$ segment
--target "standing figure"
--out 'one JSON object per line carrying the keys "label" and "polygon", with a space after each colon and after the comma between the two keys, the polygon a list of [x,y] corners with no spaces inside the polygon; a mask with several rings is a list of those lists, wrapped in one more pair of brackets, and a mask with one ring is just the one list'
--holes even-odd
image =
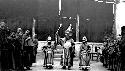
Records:
{"label": "standing figure", "polygon": [[8,57],[8,51],[9,53],[8,48],[8,44],[7,37],[8,37],[7,33],[6,24],[3,22],[1,22],[0,25],[0,71],[4,71],[8,69],[8,64],[9,64],[8,60],[9,62]]}
{"label": "standing figure", "polygon": [[9,68],[10,70],[15,69],[16,69],[15,59],[16,61],[15,57],[15,53],[16,55],[15,50],[15,45],[16,37],[14,32],[12,32],[10,36],[8,37],[8,41],[9,45],[8,43],[9,49],[9,56],[8,54],[9,58]]}
{"label": "standing figure", "polygon": [[73,65],[73,59],[75,55],[74,56],[75,52],[75,47],[74,40],[72,38],[72,33],[71,24],[65,32],[65,36],[66,37],[62,38],[63,52],[63,55],[61,57],[61,63],[60,63],[63,69],[66,69],[66,66],[68,66],[68,70],[69,68],[70,70]]}
{"label": "standing figure", "polygon": [[15,61],[15,66],[17,70],[21,70],[25,68],[24,67],[23,64],[24,66],[23,61],[23,44],[22,46],[23,41],[22,40],[23,36],[23,32],[21,28],[18,28],[16,33],[16,37],[14,45],[15,47],[15,52],[14,50],[15,55],[14,53]]}
{"label": "standing figure", "polygon": [[125,26],[122,26],[121,29],[121,36],[122,34],[120,45],[121,57],[121,71],[125,71]]}
{"label": "standing figure", "polygon": [[53,67],[54,62],[53,64],[54,50],[53,52],[54,47],[51,42],[51,37],[49,36],[47,40],[47,45],[46,47],[45,45],[43,50],[45,55],[44,62],[44,67],[52,69],[50,68],[54,68]]}
{"label": "standing figure", "polygon": [[90,68],[90,55],[89,57],[90,48],[87,43],[87,38],[84,36],[82,40],[82,45],[80,46],[79,57],[80,61],[79,65],[80,67],[78,68],[81,68],[84,69],[82,68],[87,69],[89,66]]}
{"label": "standing figure", "polygon": [[38,44],[37,34],[36,33],[33,39],[34,46],[33,49],[33,63],[37,62],[36,61],[36,56],[37,52]]}
{"label": "standing figure", "polygon": [[33,45],[33,40],[30,35],[30,31],[28,30],[26,30],[25,34],[23,36],[23,43],[24,41],[23,45],[24,55],[23,62],[24,60],[24,65],[29,71],[30,69],[30,68],[32,65],[32,58],[31,58],[33,55],[33,49],[34,43]]}

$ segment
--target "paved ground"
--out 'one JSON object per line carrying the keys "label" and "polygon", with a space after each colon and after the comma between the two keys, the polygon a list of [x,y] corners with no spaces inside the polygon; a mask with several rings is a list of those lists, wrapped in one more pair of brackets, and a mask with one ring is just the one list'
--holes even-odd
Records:
{"label": "paved ground", "polygon": [[[28,71],[82,71],[78,69],[80,68],[79,67],[78,64],[79,66],[79,61],[74,61],[74,64],[72,68],[70,69],[72,70],[67,70],[61,69],[60,62],[58,61],[54,61],[54,68],[52,69],[45,69],[42,67],[43,63],[43,57],[42,53],[39,53],[38,57],[37,55],[37,61],[34,65],[33,63],[33,67],[30,68],[33,69]],[[91,67],[90,71],[109,71],[107,70],[103,67],[101,62],[91,61],[91,65],[90,63]]]}
{"label": "paved ground", "polygon": [[[70,71],[68,70],[61,69],[61,66],[59,65],[59,61],[54,61],[54,68],[52,69],[45,69],[42,67],[43,61],[44,60],[40,60],[36,62],[38,63],[31,68],[33,69],[29,71]],[[90,71],[109,71],[105,69],[102,65],[102,63],[98,62],[91,62],[91,67]],[[79,68],[78,63],[80,62],[76,61],[75,60],[74,65],[71,70],[72,71],[80,71]]]}

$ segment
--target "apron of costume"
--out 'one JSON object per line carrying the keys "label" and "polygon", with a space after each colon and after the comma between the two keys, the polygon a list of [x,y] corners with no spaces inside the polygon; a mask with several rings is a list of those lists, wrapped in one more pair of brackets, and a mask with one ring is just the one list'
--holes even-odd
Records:
{"label": "apron of costume", "polygon": [[87,49],[86,50],[87,47],[88,46],[84,46],[82,47],[86,47],[85,49],[82,49],[80,53],[80,61],[79,66],[89,66],[90,64],[89,65],[90,60],[89,53],[88,55]]}
{"label": "apron of costume", "polygon": [[71,55],[70,57],[71,53],[71,52],[70,48],[73,47],[71,45],[71,41],[66,41],[64,44],[63,55],[61,57],[61,65],[64,66],[72,66],[71,63]]}

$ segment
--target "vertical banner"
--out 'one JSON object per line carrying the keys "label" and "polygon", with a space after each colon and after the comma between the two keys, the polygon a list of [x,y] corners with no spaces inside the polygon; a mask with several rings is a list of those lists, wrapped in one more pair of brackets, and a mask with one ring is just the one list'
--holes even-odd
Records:
{"label": "vertical banner", "polygon": [[79,42],[79,14],[77,14],[77,18],[76,29],[76,42]]}
{"label": "vertical banner", "polygon": [[80,8],[80,0],[77,0],[77,17],[76,30],[76,42],[79,42],[79,23],[80,19],[79,21]]}
{"label": "vertical banner", "polygon": [[32,38],[34,38],[35,34],[35,25],[36,21],[33,17],[33,22],[32,33]]}
{"label": "vertical banner", "polygon": [[113,4],[113,10],[114,18],[113,22],[114,21],[113,25],[112,32],[114,36],[115,39],[117,34],[116,27],[116,3]]}
{"label": "vertical banner", "polygon": [[61,12],[61,0],[59,0],[59,16]]}

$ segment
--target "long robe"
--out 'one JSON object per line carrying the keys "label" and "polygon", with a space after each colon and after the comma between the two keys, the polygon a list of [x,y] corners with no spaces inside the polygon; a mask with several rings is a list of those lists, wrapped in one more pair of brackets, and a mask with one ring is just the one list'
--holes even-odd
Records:
{"label": "long robe", "polygon": [[66,40],[66,38],[64,38],[63,41],[64,42],[63,45],[64,49],[63,47],[63,55],[61,57],[61,63],[59,63],[63,66],[73,66],[73,60],[75,52],[74,41],[73,39]]}
{"label": "long robe", "polygon": [[79,57],[80,61],[79,66],[89,66],[90,58],[89,53],[88,55],[89,49],[88,45],[84,44],[86,45],[82,44],[80,48]]}
{"label": "long robe", "polygon": [[44,57],[44,66],[54,65],[52,64],[54,64],[53,59],[54,56],[53,47],[52,45],[46,45],[48,46],[44,46],[43,51],[45,56]]}

